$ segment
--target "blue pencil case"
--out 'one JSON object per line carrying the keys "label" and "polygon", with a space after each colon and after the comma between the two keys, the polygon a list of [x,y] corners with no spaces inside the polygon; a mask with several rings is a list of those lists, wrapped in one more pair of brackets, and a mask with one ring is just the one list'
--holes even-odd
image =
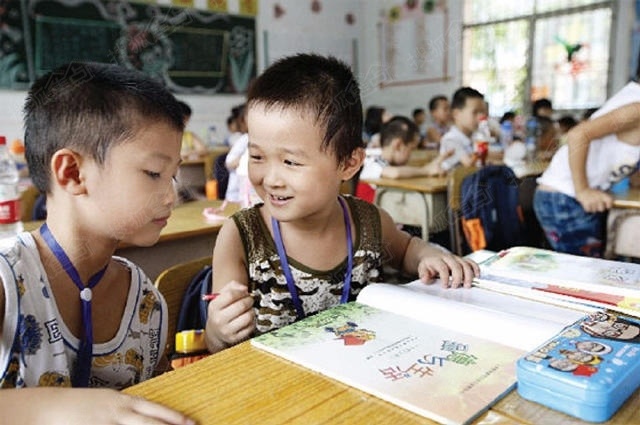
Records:
{"label": "blue pencil case", "polygon": [[517,390],[522,397],[589,422],[602,422],[608,420],[640,385],[640,320],[615,313],[603,312],[592,313],[566,328],[556,336],[519,359],[517,363]]}

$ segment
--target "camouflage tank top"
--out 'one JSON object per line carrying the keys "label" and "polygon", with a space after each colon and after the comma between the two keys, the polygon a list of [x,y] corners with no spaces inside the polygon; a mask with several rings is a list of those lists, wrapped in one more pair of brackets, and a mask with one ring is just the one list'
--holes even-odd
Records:
{"label": "camouflage tank top", "polygon": [[[266,224],[260,214],[261,204],[250,208],[241,210],[232,217],[240,232],[247,260],[249,288],[254,294],[254,308],[257,319],[257,334],[264,333],[284,326],[296,321],[296,312],[274,241]],[[355,225],[353,264],[349,301],[353,301],[361,290],[370,282],[379,282],[382,278],[382,246],[381,223],[379,213],[375,206],[357,198],[345,196],[346,201]],[[315,270],[288,257],[290,268],[304,311],[308,316],[327,309],[340,303],[347,266],[347,258],[334,268],[329,270]]]}

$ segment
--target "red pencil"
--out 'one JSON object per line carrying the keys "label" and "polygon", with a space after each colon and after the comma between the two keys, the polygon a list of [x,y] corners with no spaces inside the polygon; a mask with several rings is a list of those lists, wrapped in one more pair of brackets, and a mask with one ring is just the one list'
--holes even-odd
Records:
{"label": "red pencil", "polygon": [[210,294],[206,294],[202,296],[202,300],[205,301],[211,301],[215,299],[216,298],[221,294],[218,293],[212,293]]}

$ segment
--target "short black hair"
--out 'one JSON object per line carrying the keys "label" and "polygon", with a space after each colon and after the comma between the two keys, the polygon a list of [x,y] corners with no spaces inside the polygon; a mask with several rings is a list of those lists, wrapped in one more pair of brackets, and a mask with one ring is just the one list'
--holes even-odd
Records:
{"label": "short black hair", "polygon": [[185,118],[189,118],[192,114],[192,109],[186,102],[179,100],[178,101],[178,102],[182,110],[183,117]]}
{"label": "short black hair", "polygon": [[364,131],[370,136],[380,132],[382,126],[382,122],[385,109],[379,106],[371,106],[366,109],[365,113],[364,122]]}
{"label": "short black hair", "polygon": [[431,98],[428,106],[430,111],[434,111],[438,107],[438,103],[442,101],[448,101],[447,97],[444,95],[436,95]]}
{"label": "short black hair", "polygon": [[25,124],[25,156],[33,184],[43,193],[50,192],[49,162],[55,152],[66,147],[91,157],[99,164],[103,164],[109,150],[114,146],[129,140],[142,128],[152,122],[163,122],[181,132],[185,129],[182,109],[178,101],[163,85],[139,71],[128,69],[114,64],[73,62],[55,69],[38,79],[29,90],[24,108]]}
{"label": "short black hair", "polygon": [[508,120],[514,120],[516,116],[516,115],[514,111],[508,111],[504,113],[499,122],[501,124]]}
{"label": "short black hair", "polygon": [[412,115],[414,118],[418,115],[422,113],[425,113],[425,110],[422,108],[415,108],[412,113]]}
{"label": "short black hair", "polygon": [[461,87],[455,91],[452,97],[451,104],[451,109],[462,109],[465,107],[467,99],[476,98],[484,100],[483,94],[476,90],[470,87]]}
{"label": "short black hair", "polygon": [[574,117],[573,115],[563,115],[557,120],[558,124],[562,129],[567,130],[568,130],[572,128],[578,124],[578,122]]}
{"label": "short black hair", "polygon": [[552,101],[547,98],[542,98],[533,102],[532,107],[532,115],[537,117],[539,113],[539,110],[544,108],[553,109],[552,106]]}
{"label": "short black hair", "polygon": [[312,114],[317,125],[324,129],[322,148],[330,151],[336,155],[339,164],[348,161],[355,149],[364,147],[362,136],[363,120],[359,86],[349,66],[334,57],[314,54],[298,54],[280,59],[266,69],[254,82],[249,89],[247,97],[248,109],[258,105],[271,109],[281,109],[293,108]]}
{"label": "short black hair", "polygon": [[403,116],[394,116],[393,118],[383,125],[380,134],[381,147],[387,146],[396,138],[400,138],[406,146],[414,141],[415,141],[417,136],[419,136],[419,128],[413,121]]}

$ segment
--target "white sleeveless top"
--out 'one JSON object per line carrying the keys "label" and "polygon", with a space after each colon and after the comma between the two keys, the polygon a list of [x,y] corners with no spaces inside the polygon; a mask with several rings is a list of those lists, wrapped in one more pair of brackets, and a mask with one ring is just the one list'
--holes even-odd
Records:
{"label": "white sleeveless top", "polygon": [[[587,176],[589,187],[605,191],[609,189],[611,185],[626,176],[636,169],[640,156],[640,146],[634,146],[619,140],[614,133],[599,139],[593,140],[589,145],[586,167]],[[567,145],[563,145],[555,154],[547,169],[537,181],[569,196],[576,197],[569,162],[569,153]],[[605,114],[621,106],[635,102],[640,102],[640,85],[634,82],[630,82],[593,114],[592,119]]]}
{"label": "white sleeveless top", "polygon": [[[71,333],[62,320],[56,304],[32,235],[25,232],[14,238],[3,240],[0,249],[0,274],[6,298],[4,324],[0,341],[0,387],[13,388],[44,386],[71,386],[71,377],[80,341]],[[130,289],[120,328],[114,338],[107,342],[93,345],[93,358],[89,386],[122,389],[152,377],[166,344],[167,322],[167,307],[163,298],[140,268],[126,259],[118,257],[112,257],[131,271]],[[94,327],[100,326],[100,317],[94,317]]]}

